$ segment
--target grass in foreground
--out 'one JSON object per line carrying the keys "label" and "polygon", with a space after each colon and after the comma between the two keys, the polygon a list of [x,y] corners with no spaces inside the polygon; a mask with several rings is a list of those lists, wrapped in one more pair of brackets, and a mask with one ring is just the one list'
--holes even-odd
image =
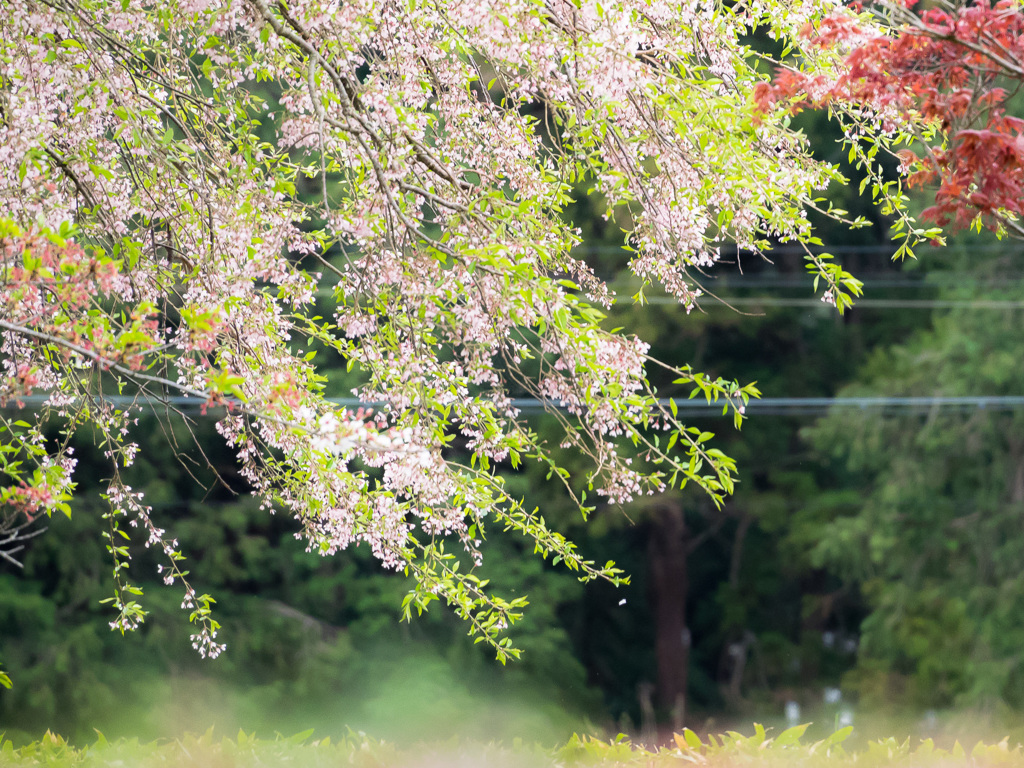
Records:
{"label": "grass in foreground", "polygon": [[853,729],[845,728],[816,743],[801,743],[806,725],[789,729],[773,737],[758,725],[751,737],[732,732],[702,740],[689,729],[675,736],[673,746],[647,750],[622,736],[610,741],[575,736],[565,745],[553,750],[518,742],[508,745],[453,741],[426,743],[403,749],[354,733],[341,741],[312,740],[312,731],[274,740],[258,739],[240,732],[236,739],[213,738],[212,730],[201,736],[187,736],[174,741],[143,743],[133,740],[107,741],[101,734],[94,745],[78,749],[54,734],[17,749],[0,735],[0,768],[26,768],[38,766],[57,768],[280,768],[522,768],[610,768],[614,766],[730,768],[824,768],[853,764],[860,767],[889,766],[896,768],[1024,768],[1024,752],[1019,744],[1011,749],[1006,740],[994,745],[979,743],[968,752],[958,742],[949,750],[937,748],[929,738],[916,745],[891,739],[867,743],[865,749],[847,752],[842,745]]}

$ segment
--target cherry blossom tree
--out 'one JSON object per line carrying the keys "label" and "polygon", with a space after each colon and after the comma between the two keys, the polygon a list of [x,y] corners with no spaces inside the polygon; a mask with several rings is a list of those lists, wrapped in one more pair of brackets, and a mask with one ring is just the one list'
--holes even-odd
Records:
{"label": "cherry blossom tree", "polygon": [[[190,586],[177,544],[122,476],[138,449],[132,434],[139,415],[155,408],[170,416],[183,396],[210,411],[264,508],[297,517],[310,548],[327,556],[354,543],[367,545],[383,566],[415,576],[404,615],[444,600],[503,658],[517,653],[503,633],[526,602],[491,594],[479,572],[484,531],[515,531],[584,578],[623,579],[613,564],[593,564],[504,486],[500,471],[540,461],[587,514],[598,497],[616,503],[692,483],[719,502],[734,488],[736,464],[708,442],[712,435],[684,425],[669,395],[716,400],[739,421],[755,387],[707,377],[680,362],[653,360],[644,341],[605,322],[615,294],[578,254],[579,234],[562,212],[580,189],[600,196],[624,231],[633,273],[694,309],[725,245],[756,254],[780,242],[803,244],[824,300],[847,307],[860,284],[818,249],[806,211],[821,208],[820,190],[842,177],[835,168],[814,159],[783,104],[752,110],[771,61],[747,42],[755,29],[800,52],[804,71],[835,79],[843,60],[834,50],[802,44],[801,30],[850,13],[828,0],[745,0],[730,4],[692,0],[205,0],[0,0],[0,400],[10,406],[43,395],[41,410],[0,411],[0,504],[10,526],[56,512],[68,514],[75,485],[72,434],[88,427],[110,462],[108,547],[114,562],[113,628],[132,629],[146,616],[128,574],[131,537],[165,553],[164,581],[181,584],[202,655],[220,653],[211,599]],[[514,404],[518,396],[537,397],[560,420],[564,446],[592,459],[588,476],[572,478]],[[364,409],[342,408],[327,397],[332,381],[318,357],[347,363]],[[660,393],[647,371],[674,388]],[[900,196],[879,180],[881,198]]]}

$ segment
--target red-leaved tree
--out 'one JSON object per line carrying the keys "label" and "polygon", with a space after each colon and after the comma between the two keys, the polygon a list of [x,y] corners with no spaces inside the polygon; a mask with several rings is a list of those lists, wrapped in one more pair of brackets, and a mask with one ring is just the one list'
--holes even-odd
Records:
{"label": "red-leaved tree", "polygon": [[876,117],[903,126],[918,126],[909,133],[915,144],[898,154],[911,184],[936,185],[935,203],[924,211],[921,218],[944,227],[986,226],[1002,234],[1024,237],[1024,120],[1012,114],[1014,100],[1024,84],[1024,10],[1016,0],[962,4],[940,2],[916,9],[913,0],[905,4],[880,3],[872,6],[872,15],[882,15],[889,24],[881,27],[842,13],[805,27],[804,34],[813,47],[846,50],[846,68],[834,79],[796,67],[782,70],[772,84],[762,84],[755,95],[758,110],[766,112],[780,103],[796,110],[804,106],[862,106]]}

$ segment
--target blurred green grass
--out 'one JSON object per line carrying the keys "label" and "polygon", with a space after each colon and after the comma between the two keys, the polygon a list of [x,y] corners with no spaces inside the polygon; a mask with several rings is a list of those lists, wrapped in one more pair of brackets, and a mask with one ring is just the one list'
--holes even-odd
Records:
{"label": "blurred green grass", "polygon": [[929,738],[916,744],[891,738],[868,742],[863,748],[847,751],[845,744],[853,728],[842,729],[819,741],[805,741],[806,724],[775,734],[756,724],[752,736],[732,732],[702,737],[689,730],[673,735],[671,745],[650,749],[630,742],[624,735],[608,741],[576,735],[555,750],[517,739],[508,744],[458,740],[424,741],[403,748],[353,731],[342,740],[315,739],[311,730],[287,738],[261,739],[240,730],[236,738],[215,737],[212,729],[200,736],[190,735],[171,741],[142,742],[131,739],[108,741],[101,733],[94,744],[79,749],[54,733],[19,748],[0,736],[0,765],[4,768],[154,768],[173,765],[179,768],[272,768],[288,766],[311,768],[350,766],[357,768],[601,768],[640,766],[647,768],[694,765],[710,768],[737,768],[754,765],[766,768],[828,768],[839,765],[855,765],[859,768],[958,768],[1024,768],[1024,752],[1019,745],[1010,747],[1006,739],[993,745],[981,742],[967,750],[957,741],[948,749],[939,748]]}

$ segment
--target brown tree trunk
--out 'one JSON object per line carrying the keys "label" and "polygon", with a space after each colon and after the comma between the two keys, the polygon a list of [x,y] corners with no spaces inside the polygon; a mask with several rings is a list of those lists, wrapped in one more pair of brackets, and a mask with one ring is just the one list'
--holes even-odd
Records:
{"label": "brown tree trunk", "polygon": [[650,598],[655,623],[657,672],[656,701],[663,711],[669,712],[672,728],[678,732],[684,726],[690,645],[690,637],[686,622],[686,603],[688,587],[687,568],[687,530],[683,509],[677,502],[657,506],[652,519],[648,549],[650,576]]}

